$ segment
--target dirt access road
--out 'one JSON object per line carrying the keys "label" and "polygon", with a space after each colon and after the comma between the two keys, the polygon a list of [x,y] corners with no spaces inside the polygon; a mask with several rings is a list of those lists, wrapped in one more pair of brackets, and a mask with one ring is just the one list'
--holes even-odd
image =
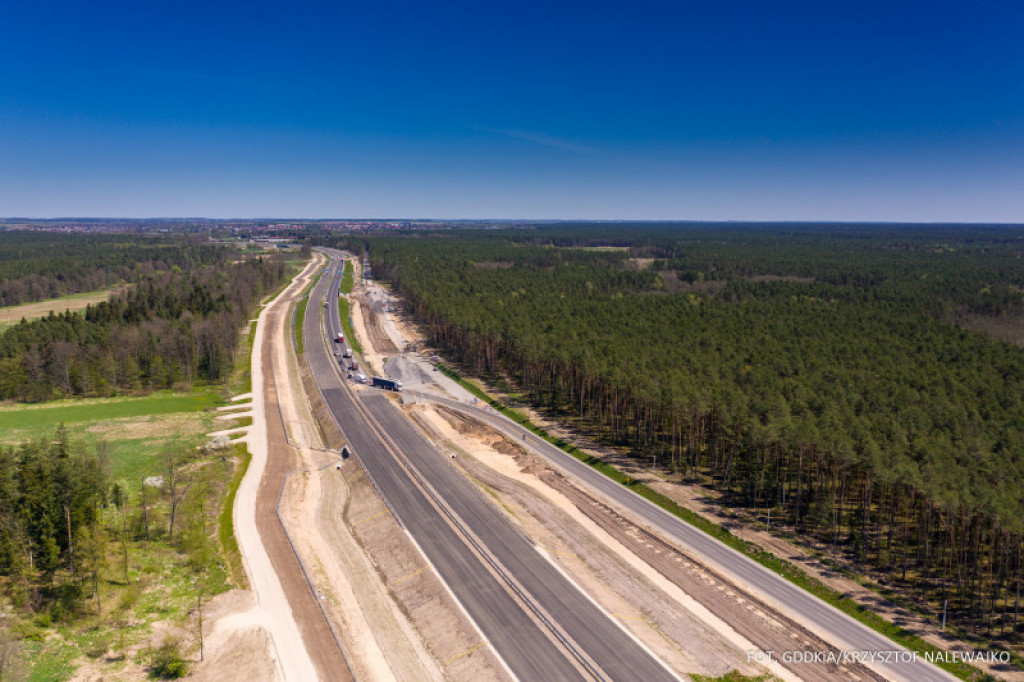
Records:
{"label": "dirt access road", "polygon": [[276,513],[276,507],[285,475],[297,465],[298,459],[285,437],[272,362],[273,345],[290,327],[289,305],[300,296],[322,259],[318,257],[260,314],[252,355],[253,423],[247,439],[252,459],[238,492],[234,510],[236,536],[250,582],[259,599],[260,621],[269,630],[277,660],[277,674],[283,680],[352,680],[347,664],[324,618]]}

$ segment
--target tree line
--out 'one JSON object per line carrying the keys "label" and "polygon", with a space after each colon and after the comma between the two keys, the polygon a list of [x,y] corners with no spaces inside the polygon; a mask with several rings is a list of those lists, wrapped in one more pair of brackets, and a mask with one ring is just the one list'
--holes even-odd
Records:
{"label": "tree line", "polygon": [[41,401],[59,397],[104,396],[123,391],[166,388],[179,384],[222,381],[229,373],[238,337],[237,331],[261,297],[284,280],[287,270],[282,260],[261,258],[239,262],[223,259],[218,263],[189,270],[174,269],[147,275],[134,286],[80,312],[53,313],[41,319],[20,322],[0,335],[0,400]]}
{"label": "tree line", "polygon": [[200,266],[213,264],[226,258],[232,250],[227,247],[212,245],[199,236],[151,236],[116,234],[75,235],[27,231],[5,231],[0,234],[0,306],[9,306],[106,288],[121,283],[131,283],[157,272],[176,269],[187,271]]}
{"label": "tree line", "polygon": [[[648,232],[602,227],[599,235],[559,226],[484,233],[467,231],[388,238],[347,238],[339,244],[358,252],[369,247],[372,271],[396,285],[434,344],[475,372],[515,385],[529,401],[593,435],[723,492],[728,503],[743,506],[886,576],[938,612],[946,601],[950,622],[989,636],[1017,636],[1024,561],[1024,455],[1024,351],[948,323],[953,310],[992,316],[1020,314],[1024,276],[1020,229],[968,230],[956,227],[835,229],[783,226],[717,231],[693,226]],[[718,284],[672,290],[670,282]],[[589,250],[594,246],[624,246],[622,251]]]}

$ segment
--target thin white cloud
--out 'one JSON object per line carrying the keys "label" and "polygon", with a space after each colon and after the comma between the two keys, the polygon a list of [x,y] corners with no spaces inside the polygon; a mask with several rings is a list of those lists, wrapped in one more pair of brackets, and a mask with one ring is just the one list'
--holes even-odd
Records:
{"label": "thin white cloud", "polygon": [[583,154],[596,154],[596,149],[561,138],[536,132],[512,129],[499,129],[480,126],[479,130],[528,141],[547,147]]}

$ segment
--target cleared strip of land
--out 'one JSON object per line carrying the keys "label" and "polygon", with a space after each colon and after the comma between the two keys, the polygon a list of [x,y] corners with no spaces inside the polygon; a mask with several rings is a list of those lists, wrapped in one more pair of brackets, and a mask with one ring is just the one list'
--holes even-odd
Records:
{"label": "cleared strip of land", "polygon": [[73,294],[58,298],[24,304],[16,306],[0,307],[0,330],[18,323],[22,319],[33,319],[47,316],[50,312],[61,313],[67,310],[73,311],[83,310],[89,305],[106,301],[115,290],[110,288],[97,291]]}

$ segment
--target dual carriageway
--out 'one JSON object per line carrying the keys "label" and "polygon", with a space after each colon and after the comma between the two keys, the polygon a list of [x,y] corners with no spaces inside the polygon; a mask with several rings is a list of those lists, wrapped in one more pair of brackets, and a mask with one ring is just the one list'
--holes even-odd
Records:
{"label": "dual carriageway", "polygon": [[[323,399],[358,460],[399,523],[404,528],[513,677],[524,680],[673,680],[678,678],[644,646],[581,591],[475,489],[382,392],[354,391],[340,372],[332,348],[342,329],[337,305],[343,260],[339,251],[323,250],[330,263],[310,295],[311,301],[326,301],[325,316],[307,315],[304,322],[307,359]],[[901,647],[634,493],[501,416],[460,403],[433,398],[469,412],[505,434],[526,441],[553,466],[602,497],[613,501],[677,544],[768,602],[783,605],[795,620],[844,651],[893,651]],[[885,679],[936,681],[953,679],[934,665],[919,661],[873,662],[870,667]]]}

